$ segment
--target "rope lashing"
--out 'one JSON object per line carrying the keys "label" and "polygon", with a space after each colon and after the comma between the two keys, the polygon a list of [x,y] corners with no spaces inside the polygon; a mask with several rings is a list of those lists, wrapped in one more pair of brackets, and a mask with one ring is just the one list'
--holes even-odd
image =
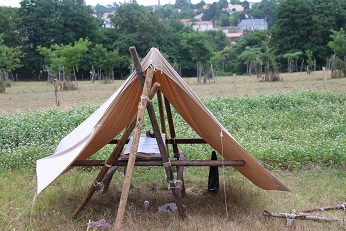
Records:
{"label": "rope lashing", "polygon": [[166,168],[171,166],[171,164],[170,160],[167,162],[163,163],[163,166],[166,167]]}
{"label": "rope lashing", "polygon": [[101,182],[94,181],[93,185],[95,189],[95,191],[98,191],[102,189],[104,185],[104,184],[105,183]]}
{"label": "rope lashing", "polygon": [[112,164],[107,164],[106,161],[104,165],[109,168],[113,167],[112,166]]}

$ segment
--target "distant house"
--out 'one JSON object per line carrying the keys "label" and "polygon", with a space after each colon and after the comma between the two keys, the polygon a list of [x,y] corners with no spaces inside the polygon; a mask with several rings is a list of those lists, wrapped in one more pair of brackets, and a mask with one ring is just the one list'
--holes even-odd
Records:
{"label": "distant house", "polygon": [[236,33],[240,31],[238,26],[230,26],[224,27],[218,26],[214,26],[213,29],[216,30],[222,30],[225,34],[230,33]]}
{"label": "distant house", "polygon": [[115,15],[115,12],[105,12],[102,17],[102,19],[106,19],[111,17],[109,16]]}
{"label": "distant house", "polygon": [[207,4],[203,6],[204,11],[205,10],[208,10],[210,8],[210,4]]}
{"label": "distant house", "polygon": [[222,10],[226,11],[230,14],[234,13],[235,12],[241,12],[245,9],[244,8],[242,5],[238,4],[229,4],[227,8],[223,8]]}
{"label": "distant house", "polygon": [[201,21],[204,14],[202,13],[199,14],[195,16],[194,15],[194,19],[198,20],[196,21]]}
{"label": "distant house", "polygon": [[248,30],[267,30],[268,28],[268,23],[263,19],[243,19],[238,25],[240,32],[242,32]]}
{"label": "distant house", "polygon": [[111,22],[110,16],[116,15],[115,14],[114,10],[113,12],[107,12],[103,14],[102,19],[104,20],[103,25],[103,27],[108,28],[112,28],[113,26]]}
{"label": "distant house", "polygon": [[228,33],[226,34],[227,38],[231,41],[231,45],[232,43],[233,45],[237,43],[236,42],[240,39],[243,34],[244,33],[240,33],[241,32],[237,33]]}
{"label": "distant house", "polygon": [[211,21],[192,21],[192,22],[188,19],[182,19],[180,20],[184,25],[188,26],[192,26],[193,30],[203,31],[212,30],[213,30],[213,22]]}
{"label": "distant house", "polygon": [[103,23],[103,27],[106,28],[113,28],[113,26],[110,18],[104,18],[106,19],[102,19],[104,20]]}

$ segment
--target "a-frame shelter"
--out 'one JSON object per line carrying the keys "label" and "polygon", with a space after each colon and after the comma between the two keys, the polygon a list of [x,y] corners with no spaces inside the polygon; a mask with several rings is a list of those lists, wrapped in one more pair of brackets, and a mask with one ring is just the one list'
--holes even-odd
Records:
{"label": "a-frame shelter", "polygon": [[[39,194],[59,176],[75,165],[86,160],[95,153],[109,143],[123,131],[123,136],[118,142],[108,161],[102,162],[103,168],[101,175],[105,175],[106,171],[113,165],[121,165],[119,161],[111,159],[120,154],[131,133],[136,126],[135,119],[139,112],[139,108],[149,102],[148,97],[143,95],[144,91],[140,82],[140,74],[147,74],[149,69],[153,78],[148,88],[155,92],[153,85],[159,84],[159,94],[164,96],[166,109],[172,106],[200,137],[200,141],[208,144],[223,157],[224,161],[230,161],[228,165],[231,165],[254,184],[263,189],[288,191],[287,187],[280,182],[240,145],[203,104],[156,48],[152,48],[140,65],[144,73],[134,72],[105,103],[80,125],[64,138],[60,142],[53,155],[47,157],[37,161],[37,190]],[[175,156],[178,152],[177,147],[180,138],[175,137],[175,132],[171,128],[170,132],[171,138],[167,139],[167,143],[173,143]],[[168,168],[167,161],[163,160],[161,164]],[[173,121],[168,119],[170,129]],[[90,188],[88,194],[92,194],[94,189]],[[95,180],[94,184],[101,180],[101,178]],[[86,204],[82,203],[80,209]],[[170,112],[167,110],[167,118]]]}

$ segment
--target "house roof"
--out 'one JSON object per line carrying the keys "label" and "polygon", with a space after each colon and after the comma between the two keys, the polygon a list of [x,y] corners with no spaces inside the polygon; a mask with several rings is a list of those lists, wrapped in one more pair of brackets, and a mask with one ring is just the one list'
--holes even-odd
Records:
{"label": "house roof", "polygon": [[229,38],[231,38],[240,37],[244,34],[240,32],[241,33],[228,33],[225,35]]}
{"label": "house roof", "polygon": [[243,19],[239,24],[239,26],[243,26],[258,25],[264,25],[268,23],[263,19]]}
{"label": "house roof", "polygon": [[[235,167],[235,168],[257,186],[267,190],[289,190],[248,153],[217,120],[198,98],[191,89],[166,60],[156,48],[152,48],[145,58],[141,62],[144,72],[150,67],[154,68],[153,84],[156,82],[160,84],[160,89],[162,93],[185,121],[190,125],[192,129],[226,160],[244,160],[246,165]],[[109,143],[113,139],[124,130],[127,125],[132,121],[138,110],[138,106],[142,92],[136,73],[133,73],[105,103],[81,124],[65,137],[60,142],[53,155],[37,160],[36,168],[37,176],[37,188],[38,194],[50,184],[59,176],[70,168],[71,164],[76,160],[85,160]]]}

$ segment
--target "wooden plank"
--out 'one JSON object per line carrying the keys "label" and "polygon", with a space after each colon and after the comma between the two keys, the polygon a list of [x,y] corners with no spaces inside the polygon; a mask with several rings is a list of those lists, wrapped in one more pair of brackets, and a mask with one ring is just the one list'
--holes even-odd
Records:
{"label": "wooden plank", "polygon": [[[207,144],[205,143],[207,142],[200,138],[175,138],[177,139],[171,138],[167,138],[166,140],[166,144]],[[117,139],[113,139],[113,140],[108,143],[110,144],[116,144],[120,141]],[[128,144],[129,140],[129,138],[127,141]]]}
{"label": "wooden plank", "polygon": [[[171,166],[243,166],[245,165],[245,161],[241,160],[230,160],[232,161],[224,160],[172,160],[168,160],[171,164]],[[70,166],[103,166],[105,161],[103,160],[77,160]],[[164,161],[160,160],[138,160],[138,158],[135,162],[135,166],[163,166]],[[127,164],[127,160],[118,160],[113,162],[113,166],[126,166]]]}

